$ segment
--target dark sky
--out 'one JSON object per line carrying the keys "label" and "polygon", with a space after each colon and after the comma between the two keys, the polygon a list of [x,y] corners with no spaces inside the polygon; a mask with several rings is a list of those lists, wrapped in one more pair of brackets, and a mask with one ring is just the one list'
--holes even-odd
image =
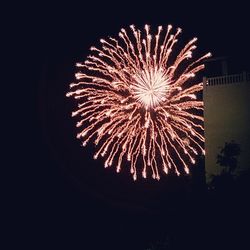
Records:
{"label": "dark sky", "polygon": [[120,28],[134,24],[141,28],[147,23],[153,26],[171,24],[175,27],[181,27],[183,30],[183,37],[189,39],[195,35],[200,39],[198,45],[201,50],[210,51],[216,56],[238,57],[239,63],[243,69],[250,67],[247,65],[247,58],[249,58],[248,9],[246,5],[240,2],[222,3],[218,1],[215,3],[210,1],[194,3],[193,1],[187,1],[184,3],[178,1],[173,3],[168,1],[141,4],[127,1],[111,4],[105,1],[100,4],[94,1],[89,3],[75,5],[71,4],[58,5],[36,6],[28,14],[23,16],[26,20],[28,26],[32,25],[30,32],[34,33],[33,41],[37,44],[36,51],[44,56],[46,55],[50,58],[53,56],[58,57],[58,54],[65,57],[80,58],[85,55],[88,48],[93,44],[97,45],[100,38],[110,35],[116,35]]}
{"label": "dark sky", "polygon": [[[111,3],[104,1],[100,3],[93,1],[83,2],[79,4],[64,3],[52,4],[15,5],[13,12],[14,25],[16,29],[15,38],[20,40],[20,50],[24,59],[20,66],[29,76],[21,83],[28,87],[26,92],[29,97],[23,101],[31,110],[30,121],[25,127],[25,137],[23,146],[19,151],[22,158],[27,156],[23,180],[24,188],[19,197],[20,217],[23,224],[28,228],[27,233],[20,233],[20,240],[37,250],[39,245],[49,246],[55,249],[104,249],[142,249],[158,238],[164,237],[165,233],[173,230],[178,236],[179,230],[188,230],[185,219],[185,208],[190,204],[183,204],[183,194],[178,188],[179,180],[145,181],[140,180],[135,184],[129,175],[124,173],[118,176],[113,169],[104,170],[101,162],[92,160],[93,150],[91,146],[83,149],[75,138],[76,130],[74,126],[75,121],[69,117],[74,103],[64,97],[69,83],[74,81],[75,63],[84,59],[88,54],[88,49],[93,45],[98,46],[100,38],[117,35],[120,29],[134,23],[140,29],[147,23],[153,26],[171,24],[175,27],[181,27],[183,31],[181,38],[186,41],[194,36],[198,37],[198,52],[204,53],[211,51],[214,56],[223,56],[234,58],[231,69],[232,73],[249,69],[250,45],[249,26],[249,15],[247,6],[239,1],[224,3],[207,1],[189,2],[150,1],[150,3],[138,3],[134,1],[119,1]],[[17,116],[21,122],[23,117],[18,112]],[[196,207],[198,216],[203,213]],[[15,160],[18,166],[18,156]]]}

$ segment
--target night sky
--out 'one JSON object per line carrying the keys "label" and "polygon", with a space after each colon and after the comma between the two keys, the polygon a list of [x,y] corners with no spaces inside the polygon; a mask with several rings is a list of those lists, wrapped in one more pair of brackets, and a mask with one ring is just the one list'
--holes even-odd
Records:
{"label": "night sky", "polygon": [[224,56],[229,58],[229,73],[239,73],[245,70],[250,71],[249,7],[239,1],[223,4],[218,1],[180,2],[156,1],[140,4],[135,1],[118,1],[114,3],[90,1],[85,4],[83,0],[81,4],[39,4],[14,6],[13,17],[16,39],[20,39],[19,45],[22,56],[19,60],[20,66],[25,77],[19,84],[27,87],[24,103],[30,112],[25,122],[21,112],[17,112],[16,117],[24,130],[22,144],[13,160],[15,167],[19,165],[21,159],[25,159],[18,169],[20,185],[15,185],[14,191],[17,195],[17,210],[13,209],[16,220],[15,233],[13,237],[18,245],[25,245],[27,249],[146,249],[156,242],[168,238],[172,249],[180,249],[184,247],[195,249],[202,249],[230,245],[228,237],[236,239],[232,244],[239,247],[244,235],[244,231],[236,236],[230,231],[221,233],[229,224],[234,228],[242,228],[243,224],[236,219],[229,222],[227,214],[221,217],[214,217],[217,212],[214,206],[209,207],[200,196],[195,200],[188,200],[188,191],[184,191],[180,188],[187,179],[172,177],[162,178],[160,182],[151,180],[146,181],[140,178],[136,183],[125,168],[119,176],[114,169],[104,169],[102,160],[93,160],[94,147],[90,144],[84,149],[76,138],[75,120],[70,117],[75,103],[65,97],[69,83],[74,82],[75,63],[84,60],[88,54],[90,46],[99,46],[99,39],[109,36],[116,36],[121,28],[127,28],[131,23],[142,29],[145,23],[152,26],[172,24],[174,28],[181,27],[183,31],[178,42],[182,44],[195,36],[198,37],[196,56],[210,52],[216,57]]}

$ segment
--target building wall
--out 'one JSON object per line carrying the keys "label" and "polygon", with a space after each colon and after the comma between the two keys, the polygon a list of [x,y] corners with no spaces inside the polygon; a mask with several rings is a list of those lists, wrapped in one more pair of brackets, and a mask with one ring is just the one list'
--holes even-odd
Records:
{"label": "building wall", "polygon": [[203,92],[204,106],[204,117],[205,139],[205,150],[206,152],[205,159],[206,177],[209,182],[211,174],[219,174],[223,168],[216,164],[217,156],[224,144],[233,140],[240,145],[241,153],[238,159],[238,165],[241,169],[250,168],[250,75],[245,73],[240,75],[232,75],[210,78],[204,78],[204,88]]}

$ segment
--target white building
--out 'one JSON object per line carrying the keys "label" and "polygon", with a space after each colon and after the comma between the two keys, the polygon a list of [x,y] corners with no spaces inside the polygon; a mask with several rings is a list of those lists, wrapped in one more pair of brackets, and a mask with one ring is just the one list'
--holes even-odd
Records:
{"label": "white building", "polygon": [[205,159],[206,179],[209,181],[211,175],[220,173],[222,169],[216,162],[217,160],[217,156],[220,152],[221,148],[223,148],[226,142],[234,141],[240,145],[241,152],[238,158],[238,167],[242,170],[246,168],[250,168],[250,74],[245,72],[241,74],[231,75],[227,75],[209,78],[204,78],[203,101],[204,99],[204,117],[205,139],[205,148],[206,152]]}

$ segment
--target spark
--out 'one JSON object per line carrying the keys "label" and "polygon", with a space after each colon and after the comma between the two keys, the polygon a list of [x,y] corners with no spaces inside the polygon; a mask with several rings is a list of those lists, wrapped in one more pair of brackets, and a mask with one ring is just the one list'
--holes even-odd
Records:
{"label": "spark", "polygon": [[159,25],[157,35],[150,35],[150,25],[145,25],[145,33],[131,25],[130,35],[125,29],[121,29],[118,39],[110,37],[106,39],[100,39],[101,48],[91,47],[91,53],[83,63],[75,64],[80,70],[75,75],[77,82],[70,84],[70,91],[66,96],[76,98],[79,107],[71,114],[78,117],[77,127],[81,130],[76,136],[82,141],[82,145],[86,146],[88,142],[93,141],[97,148],[93,158],[105,157],[104,167],[115,166],[117,172],[121,172],[122,166],[128,166],[135,181],[139,172],[145,179],[150,173],[154,179],[159,180],[162,173],[168,174],[172,170],[178,175],[184,172],[188,174],[190,165],[195,163],[194,157],[200,152],[204,154],[203,118],[202,114],[203,108],[203,102],[197,99],[197,93],[203,89],[203,83],[195,83],[193,80],[196,74],[204,68],[203,59],[211,56],[210,52],[190,63],[195,47],[196,38],[191,39],[177,54],[173,59],[172,53],[181,31],[180,27],[173,33],[171,24],[167,26],[166,31]]}

